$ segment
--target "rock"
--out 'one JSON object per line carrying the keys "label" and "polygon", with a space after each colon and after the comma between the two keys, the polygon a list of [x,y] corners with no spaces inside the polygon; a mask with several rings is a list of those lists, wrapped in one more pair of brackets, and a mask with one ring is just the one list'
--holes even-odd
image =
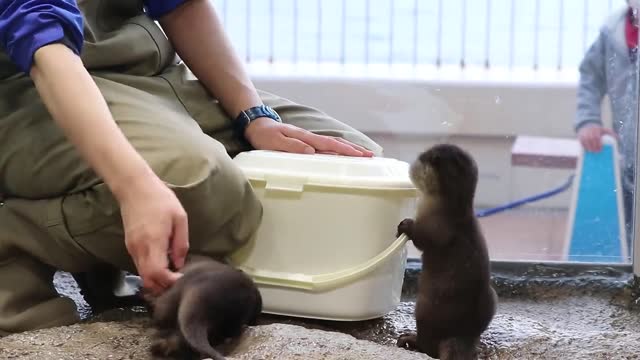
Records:
{"label": "rock", "polygon": [[[606,298],[583,296],[540,301],[502,300],[494,320],[482,338],[481,359],[640,359],[637,347],[640,342],[640,314],[636,311],[613,304]],[[401,332],[414,330],[415,324],[411,317],[412,305],[407,303],[380,320],[357,323],[335,323],[277,317],[260,319],[259,326],[250,328],[230,349],[229,360],[290,360],[305,359],[344,360],[377,359],[410,360],[431,359],[425,355],[395,347],[394,340]],[[115,311],[73,326],[22,333],[0,339],[0,359],[41,359],[64,360],[123,359],[150,360],[148,349],[152,332],[147,316],[143,313]]]}
{"label": "rock", "polygon": [[150,332],[145,321],[136,320],[125,322],[107,322],[83,323],[65,327],[47,329],[14,335],[0,339],[0,359],[10,358],[29,359],[81,360],[106,359],[147,359],[147,349]]}
{"label": "rock", "polygon": [[[71,326],[44,330],[14,335],[0,339],[0,359],[21,359],[26,360],[45,359],[72,360],[125,359],[150,360],[148,349],[151,331],[147,326],[147,322],[138,319],[124,322],[84,323]],[[339,360],[382,359],[411,360],[430,359],[428,356],[394,347],[381,345],[365,340],[358,340],[349,335],[333,332],[309,329],[300,326],[281,324],[269,324],[248,329],[229,355],[229,360],[267,360],[272,359]]]}
{"label": "rock", "polygon": [[229,355],[229,360],[255,360],[262,359],[266,360],[285,359],[298,360],[359,360],[382,359],[413,360],[432,359],[425,355],[391,346],[379,345],[369,341],[356,339],[352,336],[340,333],[305,328],[300,326],[281,324],[271,324],[255,327],[246,332],[241,342]]}

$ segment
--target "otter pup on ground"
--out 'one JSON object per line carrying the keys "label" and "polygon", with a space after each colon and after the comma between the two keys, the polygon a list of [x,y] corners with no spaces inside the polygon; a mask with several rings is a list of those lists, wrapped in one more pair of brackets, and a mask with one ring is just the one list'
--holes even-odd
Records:
{"label": "otter pup on ground", "polygon": [[422,270],[419,279],[415,313],[417,332],[401,335],[396,345],[416,349],[434,358],[459,360],[476,359],[480,336],[486,329],[493,318],[496,310],[497,296],[490,284],[490,264],[486,243],[474,213],[473,204],[478,178],[477,164],[467,152],[452,144],[439,144],[422,153],[410,166],[410,178],[420,193],[415,219],[405,219],[398,225],[398,235],[405,233],[422,253]]}
{"label": "otter pup on ground", "polygon": [[174,285],[158,297],[154,298],[147,294],[144,295],[149,303],[154,325],[157,329],[150,353],[158,357],[183,359],[209,357],[215,360],[225,359],[225,357],[213,347],[223,343],[226,339],[240,336],[245,325],[255,325],[258,316],[262,310],[262,297],[254,282],[246,274],[223,263],[209,258],[192,256],[182,271],[183,275]]}

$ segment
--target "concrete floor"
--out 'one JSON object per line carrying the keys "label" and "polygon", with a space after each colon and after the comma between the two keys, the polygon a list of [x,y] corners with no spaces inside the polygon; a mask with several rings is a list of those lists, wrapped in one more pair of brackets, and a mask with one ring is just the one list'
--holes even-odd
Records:
{"label": "concrete floor", "polygon": [[[500,303],[496,317],[482,339],[481,359],[640,359],[640,313],[637,305],[638,287],[628,275],[609,269],[579,273],[567,273],[562,270],[537,266],[515,274],[502,275],[498,273],[493,280],[500,295]],[[408,271],[405,283],[405,297],[396,310],[380,319],[354,323],[339,323],[288,318],[264,315],[257,326],[250,329],[230,350],[229,359],[394,359],[399,360],[430,359],[425,355],[394,347],[397,335],[414,328],[413,314],[416,271]],[[146,312],[139,309],[117,309],[92,317],[88,308],[78,296],[73,281],[62,273],[55,279],[60,291],[75,298],[86,320],[74,326],[20,334],[0,339],[0,359],[149,359],[148,348],[150,331]]]}

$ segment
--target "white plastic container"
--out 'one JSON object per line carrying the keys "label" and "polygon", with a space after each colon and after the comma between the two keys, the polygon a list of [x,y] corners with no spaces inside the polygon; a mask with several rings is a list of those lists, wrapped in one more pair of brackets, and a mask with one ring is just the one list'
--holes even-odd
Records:
{"label": "white plastic container", "polygon": [[395,238],[397,226],[402,219],[414,214],[416,191],[409,178],[409,164],[394,159],[382,158],[358,158],[328,155],[304,155],[265,151],[252,151],[239,154],[234,160],[244,172],[261,200],[264,210],[263,220],[255,237],[248,245],[233,255],[232,262],[253,277],[262,292],[264,313],[330,320],[353,321],[377,318],[395,309],[400,300],[406,260],[406,237]]}

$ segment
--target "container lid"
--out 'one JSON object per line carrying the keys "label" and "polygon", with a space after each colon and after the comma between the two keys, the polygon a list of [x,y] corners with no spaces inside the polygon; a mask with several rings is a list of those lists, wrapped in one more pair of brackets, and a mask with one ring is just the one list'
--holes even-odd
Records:
{"label": "container lid", "polygon": [[409,177],[409,164],[395,159],[375,157],[371,158],[351,157],[334,155],[316,154],[311,155],[259,150],[254,150],[238,154],[233,160],[237,163],[249,180],[259,180],[267,182],[267,187],[285,190],[302,191],[303,185],[310,185],[351,188],[411,190],[416,190]]}

